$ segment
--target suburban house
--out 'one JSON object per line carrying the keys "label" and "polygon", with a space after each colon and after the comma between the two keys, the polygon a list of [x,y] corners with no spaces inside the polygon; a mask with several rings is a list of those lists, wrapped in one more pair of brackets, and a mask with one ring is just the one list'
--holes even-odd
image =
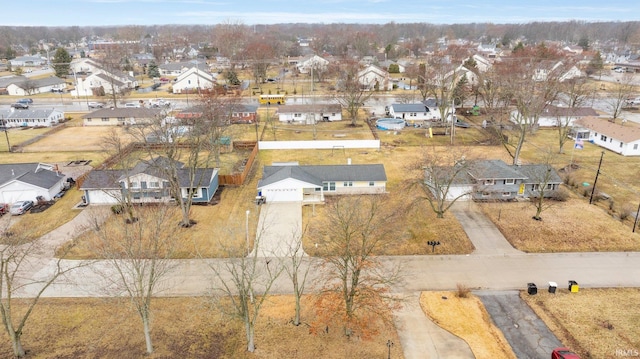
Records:
{"label": "suburban house", "polygon": [[390,76],[388,72],[374,65],[369,65],[364,69],[358,72],[357,77],[361,85],[368,90],[374,90],[387,91],[392,90],[393,85],[391,81]]}
{"label": "suburban house", "polygon": [[[163,168],[167,166],[168,159],[164,157],[157,157],[152,160],[139,162],[134,168],[127,170],[94,170],[88,173],[79,189],[84,192],[84,200],[86,204],[96,205],[115,204],[120,203],[129,195],[133,203],[164,203],[172,201],[175,197],[171,192],[169,181]],[[184,199],[191,194],[193,203],[207,203],[211,201],[219,186],[218,169],[214,168],[198,168],[193,172],[188,168],[184,168],[182,163],[178,163],[178,177],[180,185],[180,194]],[[193,187],[190,179],[192,173],[194,173]]]}
{"label": "suburban house", "polygon": [[425,121],[440,120],[441,116],[437,109],[430,109],[425,103],[403,104],[396,103],[389,105],[386,109],[390,117],[404,119],[409,125],[418,126],[422,125]]}
{"label": "suburban house", "polygon": [[48,201],[63,190],[66,182],[65,176],[57,171],[55,165],[39,163],[20,163],[16,164],[0,164],[0,203],[13,203],[18,201],[29,200],[36,201],[39,196]]}
{"label": "suburban house", "polygon": [[325,70],[329,63],[329,61],[317,55],[313,55],[304,58],[297,63],[296,66],[297,70],[302,74],[306,74],[311,73],[312,69],[316,69]]}
{"label": "suburban house", "polygon": [[578,132],[585,130],[589,131],[588,138],[589,142],[593,143],[599,146],[620,154],[624,156],[640,156],[640,128],[629,125],[620,124],[612,122],[607,119],[592,117],[585,117],[574,122],[574,131]]}
{"label": "suburban house", "polygon": [[[597,117],[598,113],[591,107],[563,107],[551,105],[547,105],[539,115],[537,123],[538,127],[550,127],[573,126],[573,123],[578,119],[586,117]],[[517,123],[517,119],[519,118],[517,109],[515,110],[510,117],[510,121]]]}
{"label": "suburban house", "polygon": [[544,61],[539,64],[537,69],[535,69],[533,77],[534,81],[546,81],[552,74],[554,78],[557,78],[561,82],[568,80],[585,76],[584,72],[583,72],[574,65],[568,68],[564,68],[564,63],[561,61],[554,62],[548,61]]}
{"label": "suburban house", "polygon": [[314,124],[322,121],[327,122],[339,121],[342,120],[342,107],[338,104],[316,104],[312,105],[291,105],[279,106],[277,113],[279,121],[283,122],[301,124]]}
{"label": "suburban house", "polygon": [[151,123],[155,119],[162,115],[162,111],[159,109],[137,108],[102,108],[82,116],[83,120],[83,126],[117,126],[143,124]]}
{"label": "suburban house", "polygon": [[13,96],[27,96],[44,93],[57,92],[64,92],[66,89],[66,84],[64,80],[54,76],[38,79],[33,79],[22,77],[16,77],[6,85],[7,94]]}
{"label": "suburban house", "polygon": [[193,93],[202,90],[208,90],[213,89],[216,82],[216,77],[208,72],[198,68],[199,67],[192,67],[178,76],[174,81],[172,88],[174,94],[185,93]]}
{"label": "suburban house", "polygon": [[138,81],[135,77],[123,72],[116,70],[108,70],[92,62],[88,62],[84,64],[87,66],[91,65],[91,74],[83,78],[75,76],[76,88],[70,92],[74,96],[101,96],[107,94],[120,93],[124,93],[138,87]]}
{"label": "suburban house", "polygon": [[458,169],[447,167],[438,167],[434,170],[425,170],[425,182],[433,190],[441,185],[451,182],[448,189],[446,199],[451,200],[458,198],[462,200],[491,201],[499,200],[503,201],[533,197],[539,194],[541,185],[545,185],[544,197],[552,197],[563,181],[551,166],[537,164],[527,165],[509,165],[500,160],[480,160],[459,162],[456,166],[464,166]]}
{"label": "suburban house", "polygon": [[231,123],[238,124],[249,124],[254,123],[258,121],[258,117],[257,112],[258,106],[254,105],[249,105],[239,104],[234,106],[232,110],[231,117]]}
{"label": "suburban house", "polygon": [[196,68],[200,71],[204,72],[208,72],[209,68],[205,61],[186,61],[184,62],[169,62],[162,64],[158,66],[159,71],[162,76],[178,76],[187,71],[193,68]]}
{"label": "suburban house", "polygon": [[45,58],[38,56],[20,56],[13,59],[9,60],[10,64],[11,64],[12,68],[23,67],[32,67],[43,66],[47,64],[47,60]]}
{"label": "suburban house", "polygon": [[0,109],[0,124],[9,128],[16,127],[51,127],[63,121],[64,117],[64,113],[58,110],[51,108],[32,108],[24,110],[17,110],[12,108],[10,109]]}
{"label": "suburban house", "polygon": [[311,203],[324,202],[324,195],[353,194],[374,194],[385,193],[387,178],[383,164],[339,165],[299,165],[284,164],[282,165],[264,166],[262,178],[258,184],[258,196],[268,202],[294,202]]}

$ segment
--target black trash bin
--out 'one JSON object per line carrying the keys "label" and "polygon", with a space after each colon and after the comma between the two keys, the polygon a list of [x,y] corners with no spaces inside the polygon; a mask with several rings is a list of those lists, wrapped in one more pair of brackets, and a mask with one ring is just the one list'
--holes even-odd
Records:
{"label": "black trash bin", "polygon": [[556,293],[557,285],[557,283],[555,282],[549,282],[549,285],[548,292],[554,294]]}
{"label": "black trash bin", "polygon": [[533,283],[528,283],[527,286],[527,291],[529,295],[533,295],[537,294],[537,286]]}

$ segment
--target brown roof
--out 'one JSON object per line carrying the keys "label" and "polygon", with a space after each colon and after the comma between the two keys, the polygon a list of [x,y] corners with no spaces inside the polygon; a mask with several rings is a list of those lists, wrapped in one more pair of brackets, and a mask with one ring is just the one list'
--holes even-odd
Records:
{"label": "brown roof", "polygon": [[624,125],[617,123],[610,122],[608,119],[593,117],[585,117],[575,121],[574,124],[605,135],[625,143],[633,142],[640,140],[640,127],[633,123],[627,123]]}

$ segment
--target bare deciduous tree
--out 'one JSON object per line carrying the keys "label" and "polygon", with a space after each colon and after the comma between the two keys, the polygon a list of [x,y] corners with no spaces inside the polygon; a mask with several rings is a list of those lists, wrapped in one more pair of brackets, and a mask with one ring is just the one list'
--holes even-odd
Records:
{"label": "bare deciduous tree", "polygon": [[351,120],[351,126],[357,126],[358,120],[358,115],[361,108],[364,104],[374,93],[365,88],[360,82],[358,75],[358,64],[353,62],[348,62],[344,67],[340,76],[340,83],[337,89],[337,92],[334,97],[337,102],[341,104],[341,106],[347,110]]}
{"label": "bare deciduous tree", "polygon": [[574,111],[581,107],[585,106],[589,98],[593,96],[593,89],[583,77],[562,82],[561,85],[561,95],[558,97],[559,101],[569,110],[563,115],[559,113],[556,122],[556,126],[558,134],[559,153],[564,153],[563,147],[569,139],[568,135],[572,127],[572,120],[574,116]]}
{"label": "bare deciduous tree", "polygon": [[402,215],[403,211],[390,205],[384,195],[360,196],[342,196],[332,201],[328,206],[326,222],[322,224],[322,229],[314,234],[316,243],[320,243],[323,250],[321,277],[325,284],[318,296],[315,305],[319,323],[315,327],[337,321],[342,323],[346,336],[358,334],[366,337],[375,333],[380,320],[389,324],[391,310],[397,307],[397,301],[390,293],[390,287],[400,279],[400,267],[386,268],[376,255],[394,231],[395,218]]}
{"label": "bare deciduous tree", "polygon": [[635,75],[626,73],[618,80],[617,84],[614,86],[613,91],[608,94],[612,97],[608,98],[606,102],[609,113],[613,122],[618,119],[627,100],[635,90]]}
{"label": "bare deciduous tree", "polygon": [[[40,252],[47,249],[41,239],[34,239],[24,225],[17,230],[10,225],[14,224],[10,221],[7,227],[0,229],[0,311],[3,327],[11,341],[14,356],[22,358],[26,355],[22,342],[22,338],[27,322],[44,292],[62,276],[85,263],[70,264],[63,262],[66,252],[49,264],[50,269],[41,273],[47,273],[37,278],[31,278],[33,268],[37,268],[42,259],[38,256]],[[18,309],[14,305],[17,296],[22,296],[23,309]],[[28,294],[23,293],[28,289]]]}
{"label": "bare deciduous tree", "polygon": [[292,282],[295,301],[295,315],[292,323],[296,326],[301,325],[301,299],[305,291],[307,277],[311,268],[310,263],[305,266],[305,262],[303,259],[305,254],[302,245],[302,238],[305,232],[296,231],[294,231],[286,244],[286,256],[284,260],[289,263],[284,263],[284,268]]}
{"label": "bare deciduous tree", "polygon": [[138,219],[135,223],[124,224],[119,221],[113,221],[102,224],[97,220],[92,226],[96,235],[93,249],[98,256],[107,260],[115,272],[101,273],[108,284],[107,290],[113,295],[127,295],[142,321],[147,353],[152,353],[154,349],[151,335],[152,299],[160,291],[166,287],[165,280],[177,263],[171,260],[176,248],[178,231],[179,227],[174,225],[175,208],[164,205],[142,207],[137,210]]}

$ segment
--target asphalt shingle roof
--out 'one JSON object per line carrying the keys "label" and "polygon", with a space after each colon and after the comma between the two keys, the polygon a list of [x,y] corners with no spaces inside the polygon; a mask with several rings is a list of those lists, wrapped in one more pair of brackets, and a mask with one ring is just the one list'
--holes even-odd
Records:
{"label": "asphalt shingle roof", "polygon": [[0,186],[12,181],[16,180],[39,187],[49,189],[63,179],[65,175],[58,175],[58,173],[41,167],[41,164],[37,163],[24,163],[20,164],[0,164]]}
{"label": "asphalt shingle roof", "polygon": [[263,177],[259,182],[258,187],[262,187],[288,178],[292,178],[309,183],[322,186],[322,182],[331,181],[386,181],[387,177],[383,164],[360,164],[358,165],[322,165],[300,166],[265,166],[263,170]]}

